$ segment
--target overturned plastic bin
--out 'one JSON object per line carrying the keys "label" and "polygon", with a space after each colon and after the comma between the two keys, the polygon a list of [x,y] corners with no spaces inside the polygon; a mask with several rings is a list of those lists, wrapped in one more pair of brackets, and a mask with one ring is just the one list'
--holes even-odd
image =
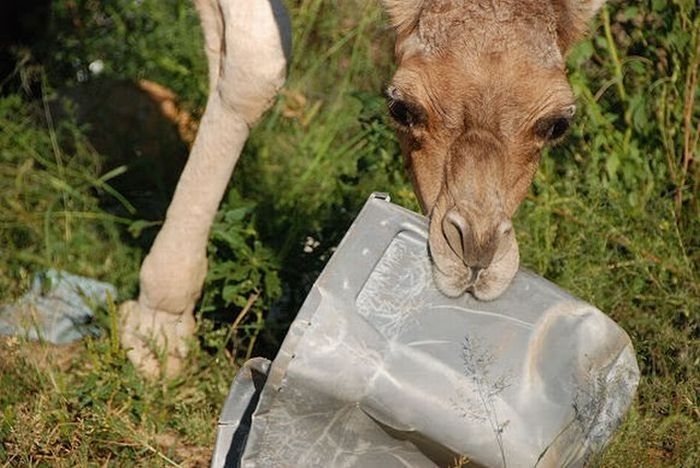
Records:
{"label": "overturned plastic bin", "polygon": [[603,313],[533,273],[521,269],[504,295],[492,302],[480,302],[468,294],[456,299],[443,296],[433,284],[427,248],[427,219],[388,202],[388,197],[376,194],[370,198],[307,297],[274,362],[259,358],[249,361],[237,375],[221,415],[212,467],[334,467],[453,466],[468,460],[471,466],[546,467],[581,466],[600,453],[630,406],[640,375],[632,346],[626,333]]}

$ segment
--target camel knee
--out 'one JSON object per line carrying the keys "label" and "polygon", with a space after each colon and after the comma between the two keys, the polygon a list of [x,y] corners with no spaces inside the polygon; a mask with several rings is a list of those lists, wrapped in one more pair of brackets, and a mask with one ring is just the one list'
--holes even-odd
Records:
{"label": "camel knee", "polygon": [[192,311],[196,302],[200,296],[207,269],[207,261],[203,251],[201,256],[178,257],[177,252],[173,252],[168,255],[157,251],[151,251],[145,259],[140,272],[140,291],[139,302],[148,308],[175,314],[184,314]]}
{"label": "camel knee", "polygon": [[287,64],[291,46],[291,22],[280,0],[252,0],[245,2],[220,0],[224,23],[224,46],[222,53],[221,70],[216,92],[223,103],[238,112],[250,127],[269,108],[285,81]]}

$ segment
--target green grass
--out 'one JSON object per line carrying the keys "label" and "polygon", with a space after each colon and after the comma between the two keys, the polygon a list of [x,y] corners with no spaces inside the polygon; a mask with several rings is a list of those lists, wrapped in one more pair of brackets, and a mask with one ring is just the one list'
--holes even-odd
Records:
{"label": "green grass", "polygon": [[[0,461],[12,465],[140,464],[146,466],[207,464],[213,442],[216,418],[238,364],[250,354],[272,354],[308,288],[371,190],[389,191],[397,203],[416,208],[382,102],[381,87],[391,74],[391,36],[375,2],[300,0],[289,3],[294,23],[295,52],[286,91],[251,136],[218,217],[210,245],[210,271],[200,309],[196,344],[184,377],[172,383],[144,384],[114,344],[109,310],[97,311],[103,337],[60,349],[0,337]],[[601,461],[602,466],[700,466],[700,325],[700,208],[698,204],[698,156],[700,21],[694,1],[615,2],[598,19],[590,38],[575,48],[569,59],[571,81],[579,102],[578,120],[566,142],[545,155],[531,192],[515,218],[523,264],[605,311],[629,332],[643,375],[633,409]],[[154,227],[146,227],[137,240],[131,235],[146,225],[110,187],[109,154],[97,154],[75,119],[50,119],[45,101],[84,74],[91,60],[104,60],[106,77],[155,80],[176,91],[187,108],[199,116],[206,91],[205,68],[196,18],[189,2],[183,0],[118,2],[54,1],[55,42],[36,53],[41,59],[21,68],[26,82],[34,83],[32,98],[19,89],[5,89],[0,105],[0,301],[11,301],[27,289],[33,274],[52,266],[117,284],[121,300],[136,295],[139,264]],[[302,250],[308,236],[321,243],[312,254]]]}

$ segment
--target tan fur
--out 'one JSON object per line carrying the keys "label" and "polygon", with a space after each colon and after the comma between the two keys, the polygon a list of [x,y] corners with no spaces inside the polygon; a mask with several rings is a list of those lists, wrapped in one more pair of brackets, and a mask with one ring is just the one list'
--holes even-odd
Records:
{"label": "tan fur", "polygon": [[396,55],[398,68],[388,90],[391,107],[397,102],[409,103],[425,112],[424,121],[408,126],[398,125],[399,140],[419,198],[424,209],[431,216],[430,247],[437,283],[446,294],[459,295],[469,288],[479,298],[492,299],[504,291],[518,268],[518,250],[510,219],[525,196],[538,165],[541,150],[548,142],[533,129],[550,119],[570,116],[574,107],[574,97],[566,78],[564,56],[572,41],[582,34],[585,24],[601,5],[602,1],[568,0],[493,0],[489,1],[425,0],[416,9],[416,2],[386,2],[393,24],[397,25]]}
{"label": "tan fur", "polygon": [[413,28],[423,6],[423,4],[427,2],[427,0],[384,0],[383,3],[386,10],[389,15],[393,27],[400,31],[407,29]]}

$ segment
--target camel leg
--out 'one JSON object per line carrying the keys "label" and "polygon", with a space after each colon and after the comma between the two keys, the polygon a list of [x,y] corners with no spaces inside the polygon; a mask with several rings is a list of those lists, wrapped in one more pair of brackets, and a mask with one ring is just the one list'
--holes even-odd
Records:
{"label": "camel leg", "polygon": [[205,51],[208,63],[209,79],[209,90],[215,90],[218,82],[221,59],[221,53],[223,34],[223,20],[218,0],[194,0],[195,6],[198,12],[203,31]]}
{"label": "camel leg", "polygon": [[270,105],[284,82],[289,48],[290,24],[280,0],[195,0],[202,19],[210,74],[210,96],[189,158],[176,189],[163,226],[141,268],[140,275],[140,293],[138,300],[125,303],[120,307],[120,340],[129,358],[142,373],[149,377],[156,377],[162,373],[171,378],[180,372],[194,328],[193,309],[200,295],[207,269],[206,248],[210,227],[251,127]]}

